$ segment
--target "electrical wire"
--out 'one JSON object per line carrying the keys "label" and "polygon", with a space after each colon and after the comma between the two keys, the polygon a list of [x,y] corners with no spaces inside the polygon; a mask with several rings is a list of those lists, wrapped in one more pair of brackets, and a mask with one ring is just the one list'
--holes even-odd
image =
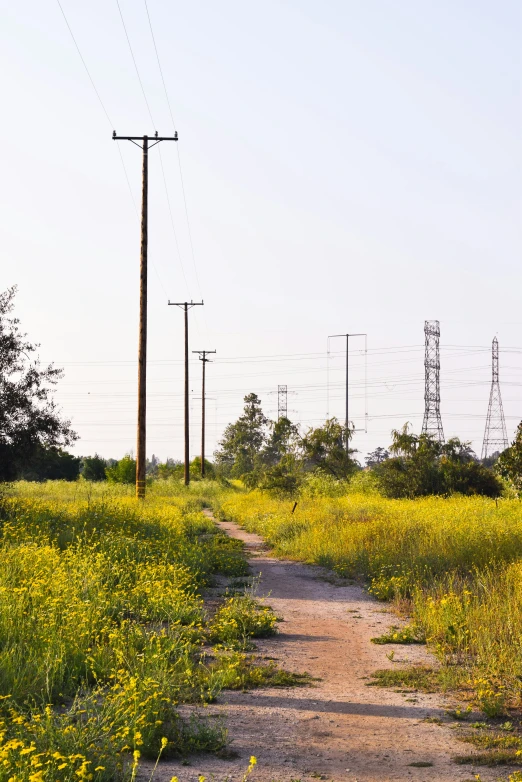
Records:
{"label": "electrical wire", "polygon": [[[114,129],[114,124],[113,124],[90,72],[80,49],[60,0],[56,0],[76,49],[101,107],[111,128]],[[139,220],[139,214],[138,209],[132,189],[124,159],[119,144],[117,147],[125,178],[135,213]],[[152,262],[153,269],[166,296],[167,296],[166,290],[161,277],[154,263]]]}
{"label": "electrical wire", "polygon": [[[181,160],[179,142],[176,146],[179,172],[183,200],[192,261],[199,297],[203,300],[197,266],[195,256],[194,247],[190,222]],[[155,52],[158,66],[171,120],[173,129],[176,132],[176,128],[163,70],[155,37],[151,18],[148,7],[147,0],[144,0],[148,21]],[[203,312],[204,320],[205,316]]]}
{"label": "electrical wire", "polygon": [[145,91],[137,64],[131,44],[120,5],[119,0],[116,0],[117,5],[120,17],[127,41],[129,49],[134,65],[136,73],[147,109],[152,124],[155,130],[155,123],[153,119],[150,107]]}
{"label": "electrical wire", "polygon": [[150,30],[156,55],[156,57],[160,73],[164,91],[169,111],[173,129],[174,133],[176,130],[176,126],[174,120],[173,114],[164,76],[163,71],[160,60],[153,29],[150,15],[148,7],[147,0],[144,0]]}
{"label": "electrical wire", "polygon": [[[190,290],[186,275],[179,244],[173,214],[161,149],[158,149],[167,204],[177,254],[188,296],[190,296]],[[116,0],[120,17],[131,56],[142,93],[152,125],[156,128],[147,96],[134,53],[121,8],[119,0]],[[159,57],[148,8],[146,1],[145,4],[146,10],[161,77],[166,96],[174,132],[176,131],[174,124],[172,112]]]}

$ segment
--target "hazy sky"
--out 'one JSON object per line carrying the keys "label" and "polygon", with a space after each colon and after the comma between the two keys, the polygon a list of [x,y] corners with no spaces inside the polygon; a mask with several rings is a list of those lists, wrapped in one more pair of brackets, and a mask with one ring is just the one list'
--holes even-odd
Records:
{"label": "hazy sky", "polygon": [[[422,423],[424,319],[441,320],[442,411],[445,434],[471,439],[480,452],[489,392],[491,339],[497,334],[501,348],[501,381],[509,437],[522,416],[521,211],[521,4],[516,0],[343,0],[268,0],[264,2],[147,0],[177,130],[193,248],[192,255],[175,144],[167,141],[150,152],[149,245],[149,405],[147,454],[182,457],[182,401],[183,315],[166,300],[205,299],[205,306],[191,311],[191,349],[217,349],[216,362],[208,366],[209,453],[228,422],[239,415],[244,394],[257,391],[268,414],[277,415],[277,384],[288,384],[290,417],[306,427],[334,414],[344,417],[343,341],[331,343],[329,408],[327,400],[327,335],[347,332],[368,332],[368,435],[358,431],[354,443],[362,452],[390,442],[390,429],[410,420],[418,431]],[[75,451],[118,457],[135,447],[137,330],[141,156],[136,146],[111,140],[113,127],[122,135],[173,131],[143,0],[119,0],[152,116],[151,120],[127,43],[116,0],[62,0],[62,6],[111,121],[104,114],[55,0],[1,1],[0,52],[4,136],[1,179],[2,255],[0,287],[18,284],[17,312],[30,336],[41,343],[41,356],[66,368],[57,398],[81,436]],[[351,408],[356,427],[364,427],[364,364],[361,341],[353,340]],[[193,456],[199,449],[200,365],[191,365]],[[168,189],[177,244],[164,186]]]}

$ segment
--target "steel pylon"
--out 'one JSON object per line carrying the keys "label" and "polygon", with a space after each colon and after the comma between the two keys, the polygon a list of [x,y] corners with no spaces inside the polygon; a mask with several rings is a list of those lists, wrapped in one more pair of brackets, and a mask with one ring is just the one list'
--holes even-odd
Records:
{"label": "steel pylon", "polygon": [[484,459],[496,453],[500,453],[508,447],[507,433],[504,414],[499,381],[499,348],[496,336],[492,342],[492,380],[481,458]]}
{"label": "steel pylon", "polygon": [[438,319],[433,321],[425,321],[424,331],[425,335],[425,396],[425,409],[422,429],[422,433],[431,435],[440,442],[444,442],[444,436],[440,410],[440,352],[439,348],[440,334],[440,327]]}

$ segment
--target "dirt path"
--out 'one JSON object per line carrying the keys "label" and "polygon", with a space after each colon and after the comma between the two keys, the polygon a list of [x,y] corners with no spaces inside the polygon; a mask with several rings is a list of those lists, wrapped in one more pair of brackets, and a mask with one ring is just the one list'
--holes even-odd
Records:
{"label": "dirt path", "polygon": [[[370,674],[376,669],[430,661],[423,647],[396,646],[394,662],[387,660],[390,647],[371,644],[370,638],[385,632],[396,619],[388,614],[358,586],[336,586],[323,580],[320,569],[267,556],[262,539],[229,522],[218,522],[224,532],[245,542],[253,572],[261,574],[260,593],[268,596],[267,602],[284,621],[277,636],[257,643],[260,654],[276,658],[282,667],[295,672],[306,671],[320,680],[305,688],[263,689],[246,693],[226,692],[207,710],[213,714],[226,714],[232,748],[240,755],[232,761],[203,755],[191,758],[189,767],[172,760],[160,766],[159,782],[168,782],[174,774],[183,782],[194,782],[200,773],[221,782],[226,778],[241,780],[251,754],[259,760],[251,782],[309,782],[320,777],[337,782],[390,782],[395,779],[416,782],[455,782],[474,779],[474,774],[480,771],[481,781],[488,782],[508,777],[499,771],[455,765],[450,758],[457,754],[469,754],[471,747],[456,740],[449,726],[443,699],[434,695],[399,693],[366,685]],[[429,718],[441,718],[447,722],[443,726],[423,721]],[[432,763],[430,767],[414,767],[411,763]]]}

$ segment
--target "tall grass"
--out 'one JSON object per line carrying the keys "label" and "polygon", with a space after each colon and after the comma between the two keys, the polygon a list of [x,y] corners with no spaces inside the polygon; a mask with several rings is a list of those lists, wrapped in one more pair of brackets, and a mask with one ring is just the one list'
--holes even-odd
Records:
{"label": "tall grass", "polygon": [[507,706],[521,707],[522,702],[522,504],[517,500],[492,500],[478,497],[426,498],[414,500],[387,500],[373,493],[363,495],[351,494],[340,497],[303,496],[292,514],[293,503],[256,491],[223,499],[220,511],[223,515],[264,536],[279,555],[299,559],[331,568],[342,576],[365,579],[372,593],[380,599],[410,601],[413,618],[453,677],[472,690],[481,707],[489,714],[501,713]]}

